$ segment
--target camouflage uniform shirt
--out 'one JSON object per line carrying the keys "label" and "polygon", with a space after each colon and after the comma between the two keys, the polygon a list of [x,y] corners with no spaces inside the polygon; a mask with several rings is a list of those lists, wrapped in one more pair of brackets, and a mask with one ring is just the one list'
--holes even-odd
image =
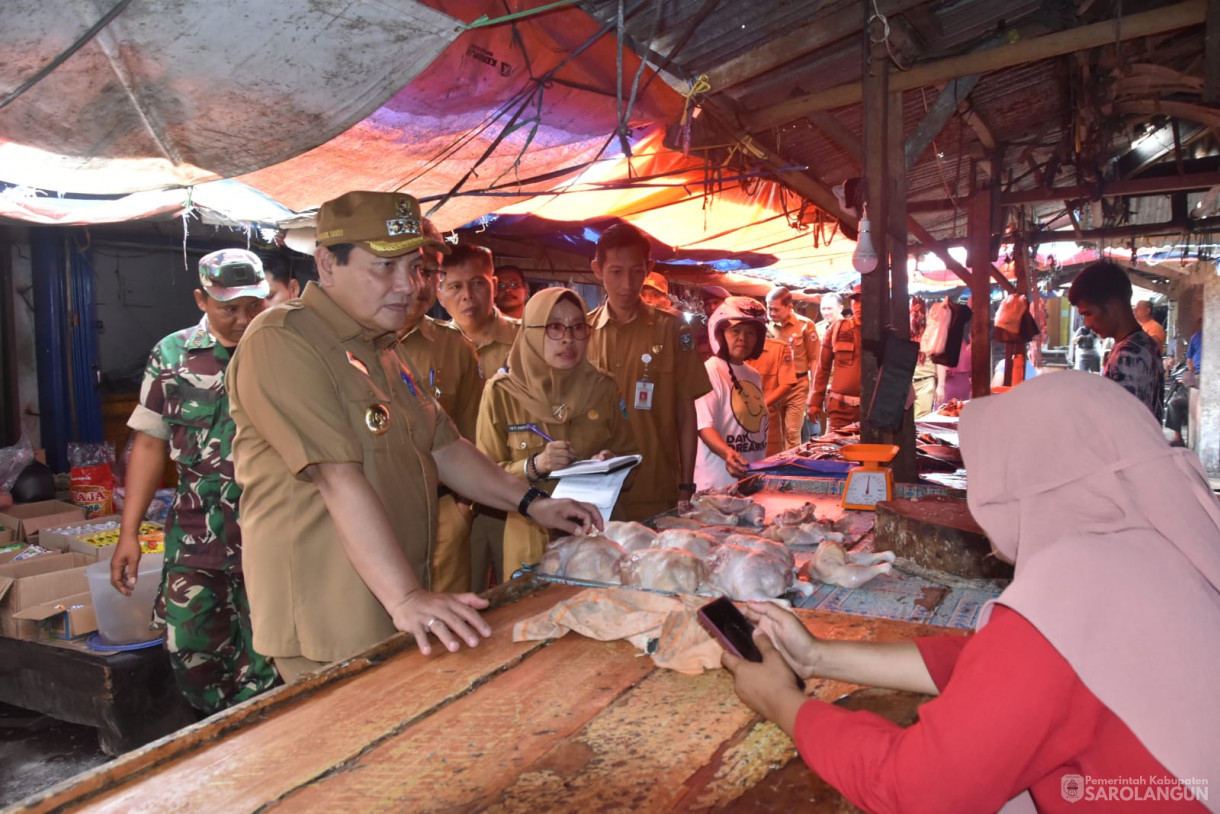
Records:
{"label": "camouflage uniform shirt", "polygon": [[231,353],[211,335],[205,316],[198,325],[169,335],[153,347],[145,372],[138,404],[128,422],[129,427],[168,442],[170,457],[178,467],[179,483],[166,523],[166,562],[209,570],[241,570],[241,541],[238,523],[238,506],[241,490],[235,479],[231,447],[236,427],[229,413],[229,400],[225,385],[225,373]]}

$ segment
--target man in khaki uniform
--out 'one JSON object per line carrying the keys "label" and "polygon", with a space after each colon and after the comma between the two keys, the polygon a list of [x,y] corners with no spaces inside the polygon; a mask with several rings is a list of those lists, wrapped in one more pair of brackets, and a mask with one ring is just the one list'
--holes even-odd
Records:
{"label": "man in khaki uniform", "polygon": [[[423,283],[411,305],[401,339],[403,349],[429,390],[456,425],[463,438],[475,443],[479,403],[484,385],[475,348],[455,326],[426,316],[436,301],[436,287],[442,252],[429,250],[423,270]],[[473,513],[470,501],[454,493],[442,484],[438,491],[438,530],[431,563],[432,590],[447,592],[463,592],[471,590],[470,536]],[[426,218],[423,225],[424,234],[442,243],[441,235]]]}
{"label": "man in khaki uniform", "polygon": [[770,319],[765,350],[773,368],[771,377],[764,374],[764,392],[769,411],[770,427],[768,441],[768,453],[796,447],[801,443],[801,429],[807,413],[811,374],[819,357],[820,343],[814,322],[794,311],[792,293],[786,288],[778,285],[767,294],[767,306]]}
{"label": "man in khaki uniform", "polygon": [[[520,321],[506,317],[495,306],[493,296],[496,286],[493,256],[486,248],[469,244],[458,244],[450,255],[444,258],[437,288],[439,301],[452,317],[453,323],[476,348],[483,378],[487,380],[507,368],[509,353],[521,326]],[[476,504],[470,533],[471,583],[474,590],[483,591],[489,584],[489,574],[493,573],[499,579],[506,513],[482,504]],[[478,404],[477,399],[474,406],[477,414]]]}
{"label": "man in khaki uniform", "polygon": [[591,529],[599,520],[596,510],[585,504],[550,498],[504,472],[461,437],[397,342],[430,254],[446,248],[424,235],[417,200],[401,193],[353,192],[323,204],[318,215],[317,285],[311,283],[300,298],[268,312],[248,329],[228,368],[227,383],[237,430],[234,445],[237,481],[242,485],[243,561],[249,593],[255,647],[290,681],[325,663],[349,657],[399,631],[412,633],[422,653],[431,654],[430,634],[452,652],[491,634],[477,611],[488,603],[474,594],[448,594],[429,591],[431,543],[436,534],[436,494],[440,482],[504,510],[515,508],[546,526],[573,532]]}
{"label": "man in khaki uniform", "polygon": [[520,329],[520,321],[504,316],[495,306],[493,298],[495,287],[494,263],[491,252],[483,247],[467,244],[459,244],[453,248],[452,253],[443,259],[437,290],[437,298],[464,336],[474,344],[478,354],[484,379],[489,379],[506,366],[510,348]]}
{"label": "man in khaki uniform", "polygon": [[626,519],[641,520],[673,508],[680,499],[689,499],[694,491],[693,473],[697,444],[697,422],[694,401],[712,389],[690,328],[680,316],[647,305],[639,298],[643,282],[651,268],[649,240],[632,225],[615,224],[601,236],[591,268],[606,290],[606,303],[589,313],[593,329],[587,353],[590,361],[613,376],[628,407],[629,421],[644,459],[637,469],[633,485],[620,496],[620,506]]}

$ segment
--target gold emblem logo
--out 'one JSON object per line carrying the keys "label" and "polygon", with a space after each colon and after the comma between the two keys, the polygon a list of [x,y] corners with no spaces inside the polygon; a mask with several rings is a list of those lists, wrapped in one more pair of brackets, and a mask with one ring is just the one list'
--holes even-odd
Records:
{"label": "gold emblem logo", "polygon": [[377,403],[368,407],[365,414],[365,423],[368,430],[375,435],[381,435],[388,431],[390,420],[390,416],[388,408],[385,405]]}

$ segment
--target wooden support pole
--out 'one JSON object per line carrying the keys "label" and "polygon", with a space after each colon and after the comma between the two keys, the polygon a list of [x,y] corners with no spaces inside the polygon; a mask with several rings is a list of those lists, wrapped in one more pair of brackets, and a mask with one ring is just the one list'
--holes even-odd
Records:
{"label": "wooden support pole", "polygon": [[1215,106],[1220,99],[1220,0],[1208,0],[1205,40],[1204,82],[1202,100],[1205,105]]}
{"label": "wooden support pole", "polygon": [[[877,359],[867,348],[878,346],[884,326],[890,322],[888,275],[888,169],[886,157],[889,59],[883,43],[871,43],[864,72],[864,170],[867,183],[866,198],[871,238],[878,260],[876,269],[861,276],[862,317],[861,336],[865,349],[861,356],[861,440],[867,443],[885,443],[882,433],[867,422],[864,417],[872,400],[878,377]],[[861,37],[868,38],[867,23]]]}
{"label": "wooden support pole", "polygon": [[909,171],[915,164],[935,138],[945,127],[958,109],[961,103],[970,93],[981,77],[976,74],[950,81],[941,91],[907,142],[905,148],[905,170]]}
{"label": "wooden support pole", "polygon": [[[888,97],[886,150],[887,244],[889,259],[891,329],[900,337],[910,337],[909,298],[907,272],[908,242],[906,204],[906,167],[903,147],[905,123],[902,92],[891,92]],[[893,435],[891,441],[899,446],[899,452],[891,465],[895,479],[900,482],[914,483],[918,481],[915,443],[914,408],[907,410],[901,429]]]}
{"label": "wooden support pole", "polygon": [[[1077,27],[983,51],[916,66],[892,77],[891,90],[903,90],[936,84],[972,74],[979,74],[1043,60],[1091,48],[1162,33],[1203,23],[1207,15],[1208,0],[1187,0],[1180,3],[1151,11],[1123,16],[1121,20],[1113,20]],[[814,111],[829,110],[860,102],[864,95],[864,83],[850,83],[761,108],[747,116],[750,130],[765,130],[803,117]]]}
{"label": "wooden support pole", "polygon": [[970,304],[973,315],[971,330],[971,386],[972,398],[990,395],[991,355],[990,276],[982,272],[992,264],[990,244],[992,212],[992,198],[990,190],[982,189],[974,193],[969,202],[968,219],[968,261],[972,271],[971,299]]}

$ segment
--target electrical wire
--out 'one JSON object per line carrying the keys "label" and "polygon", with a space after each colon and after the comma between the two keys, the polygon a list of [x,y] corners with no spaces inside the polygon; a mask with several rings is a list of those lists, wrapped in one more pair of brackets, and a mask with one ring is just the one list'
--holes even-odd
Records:
{"label": "electrical wire", "polygon": [[0,101],[0,109],[4,108],[51,73],[97,35],[105,27],[127,8],[132,0],[119,0],[111,10],[99,20],[68,48],[56,57],[42,69]]}

